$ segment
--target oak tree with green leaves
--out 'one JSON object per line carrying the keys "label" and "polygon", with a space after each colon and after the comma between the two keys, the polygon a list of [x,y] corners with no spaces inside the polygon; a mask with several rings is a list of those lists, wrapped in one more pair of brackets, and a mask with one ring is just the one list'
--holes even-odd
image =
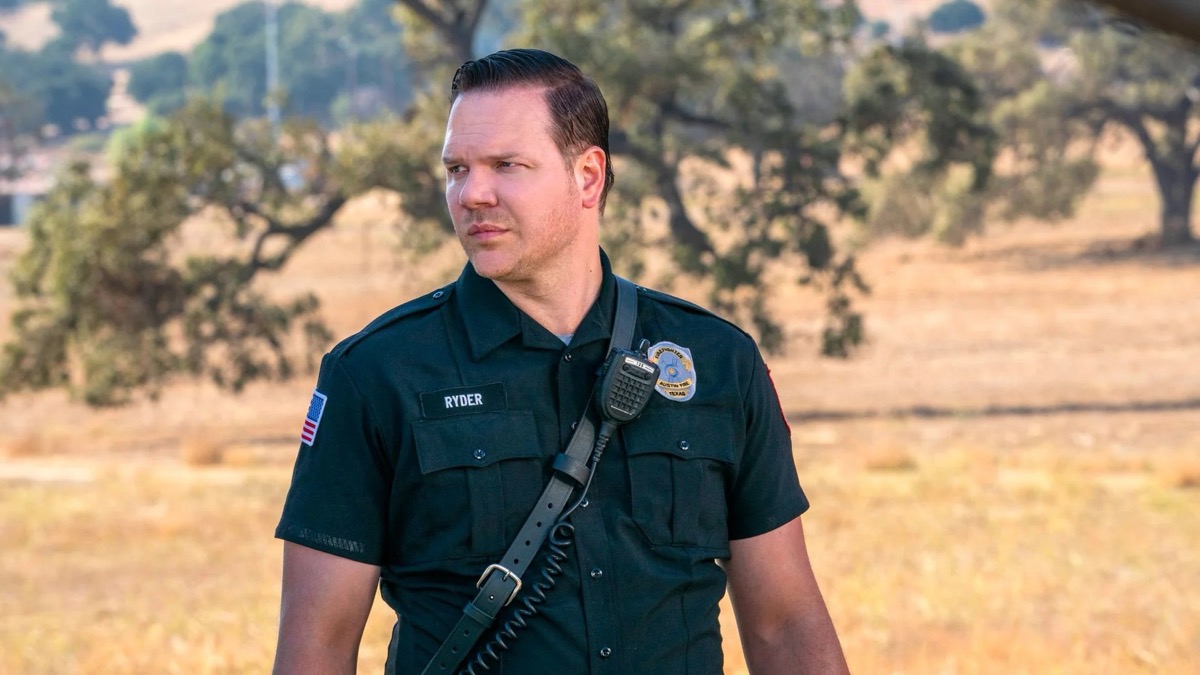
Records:
{"label": "oak tree with green leaves", "polygon": [[1046,0],[1022,0],[997,13],[998,29],[1009,44],[1025,44],[1028,51],[1034,37],[1053,49],[1041,51],[1044,78],[1010,96],[996,96],[1000,104],[1009,106],[1007,123],[1020,139],[1024,129],[1039,129],[1049,114],[1060,120],[1061,133],[1056,139],[1044,134],[1037,138],[1062,156],[1081,146],[1088,151],[1076,161],[1091,162],[1098,139],[1109,130],[1120,130],[1136,141],[1151,169],[1159,202],[1158,243],[1165,247],[1185,245],[1196,241],[1191,218],[1196,183],[1200,175],[1200,48],[1155,31],[1128,31],[1113,23],[1111,16],[1079,3],[1051,3]]}
{"label": "oak tree with green leaves", "polygon": [[[931,231],[947,241],[960,242],[987,222],[1027,216],[1048,221],[1069,217],[1100,174],[1095,154],[1109,131],[1118,130],[1134,140],[1151,168],[1159,201],[1157,244],[1167,248],[1195,242],[1191,214],[1200,165],[1200,52],[1198,47],[1153,31],[1131,31],[1092,4],[1047,0],[1016,0],[994,4],[992,17],[980,29],[943,47],[944,57],[958,64],[976,95],[977,122],[994,133],[994,144],[975,143],[971,169],[956,169],[958,191],[928,184],[918,173],[917,191],[905,192],[912,176],[905,171],[883,172],[871,222],[879,230],[922,234]],[[879,100],[867,82],[880,73],[856,72],[851,78],[869,104]],[[965,190],[987,165],[991,173],[984,187]],[[893,50],[893,65],[905,62],[901,53]],[[882,60],[867,58],[860,67]],[[911,39],[905,50],[921,41]]]}
{"label": "oak tree with green leaves", "polygon": [[[154,395],[173,377],[183,373],[207,376],[234,391],[255,379],[290,375],[298,354],[312,354],[312,349],[288,347],[295,328],[316,348],[331,337],[315,314],[316,300],[310,293],[282,303],[268,298],[252,283],[262,273],[281,268],[304,241],[326,226],[347,198],[335,185],[326,134],[313,124],[290,121],[276,146],[265,123],[239,124],[212,102],[198,101],[181,110],[165,124],[148,126],[117,156],[110,180],[98,182],[85,162],[70,166],[33,214],[29,223],[30,247],[17,261],[12,277],[19,306],[12,318],[13,336],[0,353],[0,375],[8,392],[62,386],[93,406],[123,403],[138,390]],[[203,211],[226,229],[232,252],[197,254],[179,260],[173,251],[186,220]],[[300,185],[284,185],[279,172],[286,165],[307,167]]]}
{"label": "oak tree with green leaves", "polygon": [[987,115],[984,98],[974,78],[952,57],[933,49],[917,36],[898,45],[879,44],[854,64],[845,80],[845,149],[861,163],[871,209],[863,222],[871,235],[897,234],[915,237],[929,234],[946,243],[958,244],[983,228],[991,195],[998,139]]}
{"label": "oak tree with green leaves", "polygon": [[108,0],[50,0],[52,21],[59,27],[60,34],[58,38],[73,51],[83,49],[96,56],[106,44],[128,45],[137,34],[137,30],[127,9]]}

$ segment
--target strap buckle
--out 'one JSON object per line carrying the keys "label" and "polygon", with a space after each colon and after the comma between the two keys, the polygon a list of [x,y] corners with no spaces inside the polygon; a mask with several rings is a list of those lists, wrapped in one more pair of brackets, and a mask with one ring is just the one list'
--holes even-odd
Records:
{"label": "strap buckle", "polygon": [[515,580],[515,586],[509,594],[508,598],[504,602],[505,607],[511,603],[518,593],[522,586],[522,580],[514,573],[500,564],[494,563],[487,567],[481,575],[476,584],[476,588],[482,588],[489,576],[494,571],[498,571],[503,573],[502,581],[510,578]]}

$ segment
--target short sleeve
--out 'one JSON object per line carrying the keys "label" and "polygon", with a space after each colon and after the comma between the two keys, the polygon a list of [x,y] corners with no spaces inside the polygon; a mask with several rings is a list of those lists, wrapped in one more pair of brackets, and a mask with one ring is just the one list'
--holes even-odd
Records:
{"label": "short sleeve", "polygon": [[305,413],[302,439],[276,537],[339,556],[370,564],[382,564],[386,527],[391,468],[366,401],[347,371],[337,352],[324,357],[313,399]]}
{"label": "short sleeve", "polygon": [[765,363],[755,346],[753,353],[752,373],[743,400],[746,429],[745,442],[730,497],[730,539],[743,539],[763,534],[787,523],[807,510],[809,503],[799,483],[792,451],[791,436],[779,399]]}

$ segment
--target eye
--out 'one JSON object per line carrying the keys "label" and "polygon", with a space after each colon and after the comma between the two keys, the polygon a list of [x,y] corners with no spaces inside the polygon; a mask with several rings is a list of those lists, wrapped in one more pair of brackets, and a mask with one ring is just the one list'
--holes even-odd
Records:
{"label": "eye", "polygon": [[453,175],[461,173],[466,170],[464,166],[460,165],[447,165],[446,170],[447,174]]}
{"label": "eye", "polygon": [[498,168],[506,169],[515,168],[519,166],[516,162],[510,161],[501,161],[496,164]]}

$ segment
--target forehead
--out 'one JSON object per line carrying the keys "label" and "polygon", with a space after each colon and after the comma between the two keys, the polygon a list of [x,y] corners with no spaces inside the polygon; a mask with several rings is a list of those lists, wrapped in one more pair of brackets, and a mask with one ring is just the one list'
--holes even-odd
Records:
{"label": "forehead", "polygon": [[521,151],[538,151],[547,148],[556,149],[551,133],[551,120],[542,89],[526,87],[493,90],[473,91],[460,95],[453,104],[447,122],[444,142],[443,155],[457,157],[476,154]]}

